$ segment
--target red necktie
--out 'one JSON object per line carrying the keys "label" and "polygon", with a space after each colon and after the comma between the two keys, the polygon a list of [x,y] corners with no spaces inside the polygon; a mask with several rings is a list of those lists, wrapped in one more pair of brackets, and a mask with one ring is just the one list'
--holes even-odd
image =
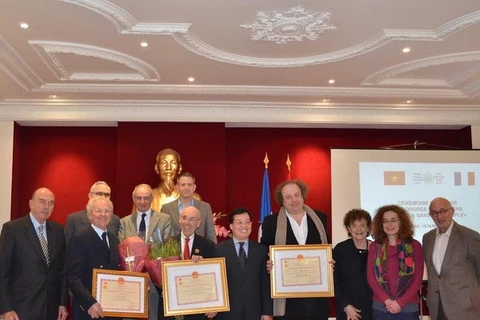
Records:
{"label": "red necktie", "polygon": [[190,240],[189,238],[185,238],[185,242],[184,246],[183,255],[184,260],[190,260],[190,255],[189,240]]}

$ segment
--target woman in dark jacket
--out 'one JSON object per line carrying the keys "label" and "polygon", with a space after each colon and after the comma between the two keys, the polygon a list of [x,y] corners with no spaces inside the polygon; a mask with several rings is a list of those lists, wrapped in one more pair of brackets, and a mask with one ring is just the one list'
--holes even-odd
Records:
{"label": "woman in dark jacket", "polygon": [[333,254],[334,260],[336,261],[334,274],[335,286],[335,295],[337,310],[336,320],[369,320],[373,319],[372,312],[372,292],[367,282],[366,273],[366,269],[368,253],[368,248],[371,242],[366,238],[369,234],[371,221],[371,216],[367,211],[360,209],[352,209],[344,216],[344,225],[348,232],[349,239],[337,244],[334,249]]}

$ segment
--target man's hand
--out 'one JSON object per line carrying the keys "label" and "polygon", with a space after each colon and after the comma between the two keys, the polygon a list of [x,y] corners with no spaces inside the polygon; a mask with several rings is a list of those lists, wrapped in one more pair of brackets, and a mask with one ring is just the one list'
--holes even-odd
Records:
{"label": "man's hand", "polygon": [[333,270],[335,269],[335,267],[336,261],[332,259],[328,261],[330,265],[331,265]]}
{"label": "man's hand", "polygon": [[192,255],[191,258],[192,261],[196,263],[202,260],[203,258],[202,256],[198,255]]}
{"label": "man's hand", "polygon": [[213,319],[217,314],[217,312],[208,312],[210,313],[206,313],[205,316],[209,319]]}
{"label": "man's hand", "polygon": [[9,311],[3,314],[3,319],[6,320],[19,320],[19,318],[15,311]]}
{"label": "man's hand", "polygon": [[67,308],[64,306],[59,306],[58,316],[57,320],[65,320],[67,318],[68,314]]}
{"label": "man's hand", "polygon": [[273,261],[269,260],[267,260],[266,265],[267,272],[270,273],[271,269],[272,271],[273,265]]}
{"label": "man's hand", "polygon": [[261,318],[261,320],[273,320],[273,316],[269,315],[262,315]]}
{"label": "man's hand", "polygon": [[103,317],[103,310],[100,304],[101,303],[95,302],[88,310],[88,316],[89,314],[92,319]]}
{"label": "man's hand", "polygon": [[344,308],[347,318],[347,320],[358,320],[362,318],[360,314],[361,312],[361,310],[357,309],[353,306],[352,305],[348,305]]}

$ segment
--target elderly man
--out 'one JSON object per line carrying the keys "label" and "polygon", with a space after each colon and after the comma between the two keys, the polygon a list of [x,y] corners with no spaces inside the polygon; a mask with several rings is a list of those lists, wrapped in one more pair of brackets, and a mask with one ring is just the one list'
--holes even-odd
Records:
{"label": "elderly man", "polygon": [[250,212],[245,208],[236,208],[231,213],[229,217],[233,238],[217,244],[215,248],[215,256],[221,257],[225,257],[227,270],[228,287],[230,306],[230,311],[218,314],[214,319],[221,320],[246,320],[255,319],[268,320],[272,319],[272,300],[270,294],[270,282],[266,267],[266,263],[268,254],[268,248],[262,244],[256,242],[249,239],[252,229],[252,217]]}
{"label": "elderly man", "polygon": [[[168,238],[173,235],[170,216],[164,213],[153,211],[151,205],[153,198],[151,187],[147,184],[141,184],[135,187],[132,193],[132,197],[136,212],[121,219],[120,223],[119,238],[123,240],[128,237],[134,236],[138,236],[143,239],[146,243],[162,243]],[[158,320],[157,310],[160,298],[159,294],[153,283],[150,281],[149,302],[149,320]]]}
{"label": "elderly man", "polygon": [[53,211],[55,203],[55,196],[48,188],[39,188],[33,194],[29,202],[30,213],[24,217],[4,224],[0,238],[0,316],[5,320],[33,319],[64,320],[67,316],[66,304],[67,300],[67,288],[65,275],[63,271],[65,248],[65,240],[62,225],[48,220]]}
{"label": "elderly man", "polygon": [[118,249],[119,241],[116,235],[107,230],[113,214],[113,203],[107,197],[99,196],[89,199],[86,209],[88,217],[91,225],[80,230],[73,235],[67,248],[66,260],[68,285],[72,293],[72,320],[84,320],[95,318],[103,317],[103,310],[101,304],[92,296],[92,275],[93,269],[98,268],[115,270],[119,270],[119,256]]}
{"label": "elderly man", "polygon": [[426,233],[423,237],[423,247],[428,276],[428,291],[427,302],[432,320],[455,320],[459,319],[466,320],[480,320],[480,234],[455,222],[453,218],[455,209],[447,199],[439,197],[432,200],[429,207],[430,215],[437,226],[437,228]]}
{"label": "elderly man", "polygon": [[[87,213],[85,209],[78,211],[67,215],[67,220],[65,229],[65,233],[66,243],[68,244],[71,237],[74,233],[83,228],[90,226],[90,221],[88,220]],[[88,198],[90,199],[97,196],[102,196],[110,200],[111,190],[109,186],[106,182],[102,181],[97,181],[92,185],[88,194]],[[120,218],[116,215],[113,214],[110,224],[108,226],[108,231],[109,231],[116,235],[118,234],[120,222]]]}
{"label": "elderly man", "polygon": [[[197,261],[203,258],[209,258],[213,257],[215,244],[214,242],[195,233],[196,229],[200,226],[201,222],[200,217],[200,211],[195,207],[191,206],[183,209],[180,214],[178,223],[181,225],[181,232],[173,237],[180,244],[182,256],[184,260],[190,260]],[[203,314],[199,314],[197,315],[192,315],[184,316],[184,320],[205,320],[208,318]]]}
{"label": "elderly man", "polygon": [[[267,216],[264,220],[262,227],[263,232],[261,242],[266,245],[287,245],[324,244],[328,243],[328,238],[325,230],[326,222],[326,217],[324,213],[313,210],[304,203],[308,192],[308,187],[302,180],[289,180],[280,184],[276,189],[275,194],[275,198],[277,202],[281,207],[278,214]],[[302,299],[290,298],[288,299],[274,299],[274,311],[275,319],[294,320],[320,319],[324,320],[328,319],[329,313],[328,298],[306,298]]]}
{"label": "elderly man", "polygon": [[196,190],[195,177],[190,172],[184,172],[179,175],[177,181],[177,188],[179,192],[179,196],[178,199],[166,204],[162,206],[162,211],[170,215],[174,232],[174,234],[178,234],[181,229],[181,224],[177,221],[179,221],[180,212],[185,208],[192,206],[197,208],[200,213],[200,223],[195,233],[209,239],[216,243],[217,241],[211,207],[209,203],[197,199],[195,191]]}
{"label": "elderly man", "polygon": [[[152,210],[159,211],[165,212],[161,209],[163,205],[178,198],[179,192],[176,186],[177,177],[182,171],[181,159],[179,154],[175,150],[168,148],[162,150],[157,154],[156,161],[154,168],[160,179],[159,185],[153,189],[154,200],[152,202]],[[195,199],[201,200],[201,198],[198,194],[194,194]]]}

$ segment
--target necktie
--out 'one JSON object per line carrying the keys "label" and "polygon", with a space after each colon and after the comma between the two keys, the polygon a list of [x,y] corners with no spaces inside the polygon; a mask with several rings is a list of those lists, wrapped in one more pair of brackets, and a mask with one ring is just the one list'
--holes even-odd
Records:
{"label": "necktie", "polygon": [[145,221],[146,213],[142,213],[142,217],[139,227],[139,231],[142,232],[146,232],[146,225]]}
{"label": "necktie", "polygon": [[102,233],[102,238],[103,242],[108,249],[109,247],[107,240],[107,233],[106,231]]}
{"label": "necktie", "polygon": [[49,254],[48,245],[44,236],[43,232],[44,226],[42,225],[41,224],[38,228],[38,236],[41,246],[43,252],[45,256],[47,265],[49,265]]}
{"label": "necktie", "polygon": [[190,255],[189,240],[191,239],[186,237],[185,240],[184,248],[183,253],[184,260],[188,260],[190,259]]}
{"label": "necktie", "polygon": [[238,258],[239,258],[240,265],[242,269],[242,271],[245,270],[246,265],[247,261],[246,253],[244,249],[244,246],[245,242],[239,242],[239,246],[240,245]]}

